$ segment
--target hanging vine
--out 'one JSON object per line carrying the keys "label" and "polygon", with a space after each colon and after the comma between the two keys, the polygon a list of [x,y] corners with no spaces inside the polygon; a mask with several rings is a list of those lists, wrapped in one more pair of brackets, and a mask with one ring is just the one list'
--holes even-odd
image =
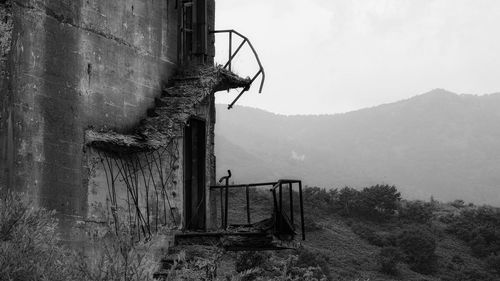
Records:
{"label": "hanging vine", "polygon": [[[173,211],[174,207],[168,191],[175,185],[174,175],[179,166],[179,149],[177,140],[172,139],[167,145],[152,151],[140,151],[131,153],[98,151],[98,156],[103,167],[107,186],[107,195],[110,205],[109,210],[117,231],[119,223],[123,223],[120,219],[126,219],[132,231],[136,231],[137,238],[150,238],[153,233],[158,231],[161,226],[167,226],[169,221],[175,225],[179,224]],[[118,195],[124,195],[126,192],[125,204],[120,204]],[[125,212],[125,218],[120,215]],[[125,188],[122,192],[121,186]]]}

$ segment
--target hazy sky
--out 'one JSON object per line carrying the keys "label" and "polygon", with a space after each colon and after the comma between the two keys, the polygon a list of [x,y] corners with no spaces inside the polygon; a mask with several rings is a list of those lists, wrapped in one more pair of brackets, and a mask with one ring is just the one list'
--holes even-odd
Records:
{"label": "hazy sky", "polygon": [[[442,88],[459,93],[479,94],[500,92],[500,0],[495,0],[216,0],[216,29],[233,28],[248,36],[260,55],[266,71],[267,79],[263,94],[257,95],[257,85],[237,103],[280,113],[289,114],[308,114],[344,112],[407,98],[437,88]],[[242,53],[235,68],[243,76],[253,74],[254,59],[247,53]],[[218,36],[217,52],[220,63],[227,48],[227,39]],[[235,96],[224,92],[218,94],[217,102],[225,103]]]}

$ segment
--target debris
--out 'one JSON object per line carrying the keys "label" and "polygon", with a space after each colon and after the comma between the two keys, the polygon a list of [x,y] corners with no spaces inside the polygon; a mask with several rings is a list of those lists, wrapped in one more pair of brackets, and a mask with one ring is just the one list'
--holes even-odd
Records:
{"label": "debris", "polygon": [[165,89],[162,95],[155,100],[155,108],[148,110],[148,117],[142,120],[139,126],[130,134],[122,134],[118,132],[110,131],[104,131],[86,130],[86,145],[108,152],[122,153],[134,153],[142,151],[153,151],[167,145],[169,139],[182,136],[184,126],[188,119],[195,113],[196,105],[206,101],[207,97],[216,92],[226,90],[233,88],[248,87],[250,83],[250,78],[242,78],[229,71],[219,67],[212,67],[202,66],[200,67],[182,70],[177,76],[173,78],[174,82],[172,86]]}

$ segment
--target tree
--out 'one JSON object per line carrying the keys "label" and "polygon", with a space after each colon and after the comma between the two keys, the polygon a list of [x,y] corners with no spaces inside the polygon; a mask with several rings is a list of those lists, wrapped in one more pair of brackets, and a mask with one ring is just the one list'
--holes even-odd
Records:
{"label": "tree", "polygon": [[360,211],[365,215],[369,217],[376,216],[380,218],[387,218],[393,215],[398,208],[401,198],[401,194],[397,190],[395,186],[383,185],[376,185],[366,188],[364,188],[361,193],[361,200]]}
{"label": "tree", "polygon": [[342,209],[342,213],[347,216],[352,215],[353,210],[358,208],[359,203],[360,199],[360,193],[359,191],[349,187],[344,187],[339,191],[338,198],[338,202]]}
{"label": "tree", "polygon": [[380,266],[380,271],[384,273],[392,275],[396,275],[397,273],[397,265],[401,257],[401,255],[398,248],[394,247],[385,247],[383,248],[382,248],[378,256],[378,262]]}
{"label": "tree", "polygon": [[432,235],[420,227],[411,227],[400,234],[397,241],[399,247],[405,256],[405,261],[409,264],[411,269],[419,273],[428,274],[434,272],[437,259],[435,254],[436,242]]}
{"label": "tree", "polygon": [[399,217],[404,220],[411,222],[420,223],[428,223],[431,219],[433,215],[432,208],[432,204],[420,201],[413,201],[409,202],[405,202],[400,208],[399,213]]}

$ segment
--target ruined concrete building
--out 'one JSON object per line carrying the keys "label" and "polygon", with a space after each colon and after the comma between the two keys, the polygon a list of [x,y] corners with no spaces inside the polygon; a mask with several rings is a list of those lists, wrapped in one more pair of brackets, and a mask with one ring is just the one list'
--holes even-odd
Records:
{"label": "ruined concrete building", "polygon": [[[57,210],[65,237],[73,241],[82,239],[74,229],[81,224],[110,220],[126,222],[135,228],[139,236],[147,236],[161,228],[184,232],[191,231],[214,231],[222,227],[217,222],[217,197],[210,194],[218,194],[215,170],[214,141],[215,110],[213,93],[234,88],[246,91],[257,78],[263,79],[264,72],[256,55],[256,61],[260,67],[259,72],[249,74],[251,78],[242,78],[231,73],[231,62],[243,46],[253,48],[246,38],[233,30],[216,31],[214,26],[215,0],[50,0],[0,1],[2,29],[0,67],[1,112],[0,133],[0,176],[2,185],[25,193],[39,206]],[[229,51],[229,61],[223,66],[214,66],[214,41],[219,32],[242,38],[241,45]],[[279,215],[283,204],[276,199],[282,200],[282,190],[298,181],[280,181],[269,185],[274,186],[275,204],[274,222],[294,228],[289,217]],[[227,230],[227,211],[221,208],[222,226]]]}

